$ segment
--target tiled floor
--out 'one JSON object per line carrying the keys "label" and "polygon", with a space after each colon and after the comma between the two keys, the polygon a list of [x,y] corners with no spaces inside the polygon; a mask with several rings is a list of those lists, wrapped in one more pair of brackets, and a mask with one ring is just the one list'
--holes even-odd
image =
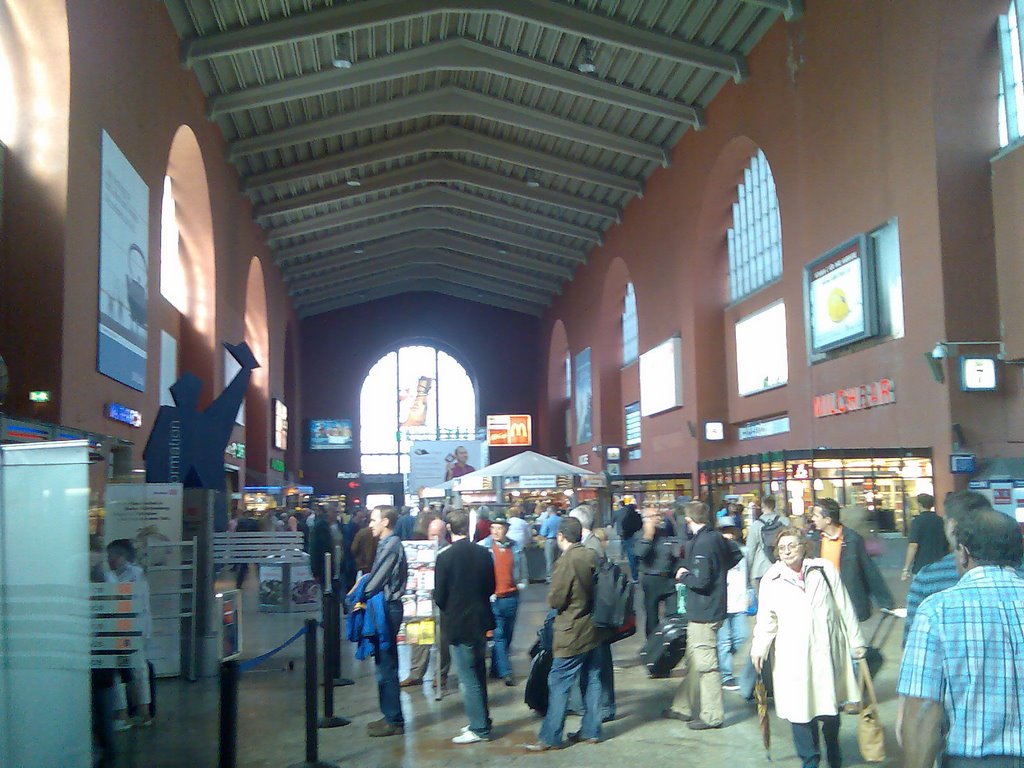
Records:
{"label": "tiled floor", "polygon": [[[637,662],[639,636],[614,646],[618,719],[605,726],[603,743],[538,754],[527,753],[521,746],[535,740],[540,720],[523,704],[523,684],[510,688],[495,680],[489,690],[494,730],[492,742],[462,747],[450,743],[465,721],[457,688],[437,703],[426,689],[402,693],[407,725],[404,737],[368,738],[364,724],[379,717],[372,661],[356,662],[348,654],[343,673],[356,679],[356,685],[336,690],[336,711],[354,721],[347,727],[319,731],[319,758],[328,763],[364,767],[519,766],[620,765],[640,762],[649,767],[693,764],[739,768],[767,765],[754,708],[734,693],[726,692],[727,726],[722,730],[694,733],[680,723],[658,718],[680,681],[680,673],[667,680],[650,680]],[[286,768],[305,760],[302,643],[301,639],[241,678],[237,765],[249,768]],[[191,683],[175,679],[158,682],[158,720],[150,729],[135,729],[118,737],[122,748],[118,767],[147,768],[217,765],[218,685],[215,679]],[[267,614],[256,611],[255,579],[250,576],[245,597],[245,657],[254,657],[290,637],[302,623],[303,614]],[[520,612],[514,644],[514,665],[521,678],[528,673],[528,652],[545,610],[546,585],[530,585]],[[876,682],[887,728],[889,759],[885,765],[901,764],[891,724],[895,721],[895,689],[901,629],[896,627],[883,651],[887,661]],[[797,765],[788,723],[772,717],[772,756],[778,765]],[[904,543],[892,540],[882,564],[900,605],[907,589],[897,579]],[[847,766],[860,765],[854,717],[844,715],[841,736]],[[566,728],[575,730],[579,719],[570,717]]]}

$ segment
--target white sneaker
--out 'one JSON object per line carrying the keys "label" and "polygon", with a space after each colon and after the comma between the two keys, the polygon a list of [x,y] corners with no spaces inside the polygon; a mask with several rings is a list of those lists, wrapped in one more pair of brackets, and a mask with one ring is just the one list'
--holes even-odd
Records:
{"label": "white sneaker", "polygon": [[485,739],[471,730],[466,730],[459,735],[453,738],[451,743],[460,744],[470,744],[484,741]]}
{"label": "white sneaker", "polygon": [[122,732],[130,730],[133,726],[133,723],[129,720],[123,720],[119,719],[114,721],[114,727],[115,731]]}
{"label": "white sneaker", "polygon": [[466,733],[470,731],[471,730],[471,726],[467,724],[461,728],[460,733]]}

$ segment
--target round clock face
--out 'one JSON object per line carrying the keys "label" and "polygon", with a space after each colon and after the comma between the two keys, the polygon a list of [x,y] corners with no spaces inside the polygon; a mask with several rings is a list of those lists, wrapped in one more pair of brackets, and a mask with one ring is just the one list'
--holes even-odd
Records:
{"label": "round clock face", "polygon": [[705,422],[705,440],[724,440],[724,424],[721,422]]}
{"label": "round clock face", "polygon": [[995,361],[989,358],[965,359],[963,370],[963,388],[970,390],[990,390],[995,388],[996,380]]}

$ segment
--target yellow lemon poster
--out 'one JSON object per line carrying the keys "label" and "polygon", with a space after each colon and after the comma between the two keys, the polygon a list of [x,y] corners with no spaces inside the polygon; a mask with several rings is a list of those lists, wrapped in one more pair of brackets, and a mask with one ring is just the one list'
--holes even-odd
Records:
{"label": "yellow lemon poster", "polygon": [[811,334],[813,351],[818,352],[860,339],[871,334],[868,309],[870,303],[865,295],[865,272],[866,264],[862,247],[862,240],[858,238],[808,266]]}

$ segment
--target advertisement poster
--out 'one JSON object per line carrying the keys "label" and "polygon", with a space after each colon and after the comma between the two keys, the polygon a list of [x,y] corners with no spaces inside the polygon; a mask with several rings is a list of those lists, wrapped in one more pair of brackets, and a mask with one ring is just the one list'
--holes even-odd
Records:
{"label": "advertisement poster", "polygon": [[488,464],[488,452],[484,441],[468,440],[423,440],[413,442],[409,457],[409,472],[406,477],[407,484],[406,493],[417,495],[422,488],[435,487],[454,477],[460,477]]}
{"label": "advertisement poster", "polygon": [[310,420],[310,450],[325,450],[352,449],[353,440],[351,420],[343,419],[339,420]]}
{"label": "advertisement poster", "polygon": [[808,294],[812,349],[816,352],[828,349],[863,338],[871,334],[869,305],[864,286],[869,285],[865,271],[867,267],[861,238],[857,238],[808,266]]}
{"label": "advertisement poster", "polygon": [[273,445],[275,449],[287,450],[288,430],[288,410],[285,404],[276,398],[272,400],[273,416]]}
{"label": "advertisement poster", "polygon": [[683,405],[681,338],[673,337],[641,355],[639,359],[640,399],[641,415],[646,416],[654,415]]}
{"label": "advertisement poster", "polygon": [[145,391],[148,318],[148,227],[149,189],[107,133],[103,131],[101,154],[102,161],[101,182],[99,256],[99,309],[97,371],[139,391]]}
{"label": "advertisement poster", "polygon": [[576,434],[575,444],[582,444],[592,439],[592,410],[591,349],[587,347],[575,356],[574,400],[575,412]]}
{"label": "advertisement poster", "polygon": [[753,394],[784,385],[788,380],[788,350],[786,336],[786,316],[784,303],[779,302],[737,321],[735,328],[738,394],[744,396]]}
{"label": "advertisement poster", "polygon": [[521,415],[488,415],[486,419],[486,425],[487,445],[492,446],[530,446],[532,442],[532,417],[526,414]]}
{"label": "advertisement poster", "polygon": [[183,492],[181,484],[109,484],[106,491],[104,529],[105,544],[118,539],[130,539],[136,551],[136,561],[146,572],[150,593],[150,610],[153,621],[153,635],[147,654],[158,676],[178,676],[181,671],[180,641],[181,623],[181,598],[178,593],[182,586],[182,572],[177,569],[181,562],[181,548],[175,545],[182,540],[182,512]]}

